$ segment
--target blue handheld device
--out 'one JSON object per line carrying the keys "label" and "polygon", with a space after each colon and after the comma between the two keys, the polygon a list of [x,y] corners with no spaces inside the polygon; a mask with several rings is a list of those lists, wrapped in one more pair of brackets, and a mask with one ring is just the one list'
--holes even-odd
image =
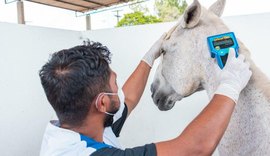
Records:
{"label": "blue handheld device", "polygon": [[226,33],[213,36],[208,37],[207,40],[210,52],[212,58],[216,58],[218,64],[221,69],[223,69],[226,63],[228,56],[229,52],[229,48],[234,48],[236,53],[236,57],[238,57],[239,46],[238,45],[237,41],[233,32],[228,32],[230,33]]}

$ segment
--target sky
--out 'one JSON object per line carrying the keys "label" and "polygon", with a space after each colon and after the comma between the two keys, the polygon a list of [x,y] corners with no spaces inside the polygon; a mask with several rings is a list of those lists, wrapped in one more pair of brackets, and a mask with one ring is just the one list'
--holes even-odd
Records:
{"label": "sky", "polygon": [[[24,1],[25,19],[27,25],[31,25],[56,28],[74,30],[85,30],[86,26],[85,20],[85,16],[78,16],[77,18],[75,12],[63,9],[56,8],[38,4],[26,1]],[[265,13],[267,12],[270,13],[270,0],[227,0],[226,5],[223,16],[232,16],[252,14]],[[114,28],[117,23],[116,12],[113,12],[117,9],[112,9],[112,10],[96,13],[91,15],[92,27],[93,30],[99,29]],[[17,13],[16,2],[8,4],[5,4],[4,0],[0,1],[0,22],[17,23]],[[150,8],[150,13],[154,14],[154,10],[153,5],[155,0],[150,0],[141,4],[147,6]],[[207,8],[217,0],[199,0],[200,3]],[[123,17],[124,14],[132,11],[128,7],[121,8],[117,8],[120,10],[120,15]],[[187,0],[188,4],[192,4],[193,0]]]}

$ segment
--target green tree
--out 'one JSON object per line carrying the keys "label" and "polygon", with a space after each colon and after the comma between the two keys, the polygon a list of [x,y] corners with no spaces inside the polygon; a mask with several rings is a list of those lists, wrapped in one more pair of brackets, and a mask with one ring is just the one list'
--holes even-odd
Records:
{"label": "green tree", "polygon": [[174,21],[178,19],[184,12],[187,6],[187,4],[186,0],[156,0],[155,3],[155,8],[160,19],[165,22]]}
{"label": "green tree", "polygon": [[117,27],[130,26],[136,25],[149,24],[163,22],[160,19],[155,16],[149,15],[144,15],[144,13],[139,11],[135,11],[137,12],[126,14],[125,14],[123,18],[118,22]]}

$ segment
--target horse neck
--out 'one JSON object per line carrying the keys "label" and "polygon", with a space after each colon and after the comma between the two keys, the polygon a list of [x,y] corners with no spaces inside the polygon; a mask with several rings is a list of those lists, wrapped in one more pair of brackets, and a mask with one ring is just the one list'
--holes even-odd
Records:
{"label": "horse neck", "polygon": [[[247,60],[250,64],[250,68],[252,72],[252,75],[247,85],[242,91],[239,98],[238,102],[244,103],[248,103],[261,102],[268,103],[268,106],[270,106],[270,82],[266,75],[254,64],[252,60],[248,57]],[[214,77],[213,76],[214,74],[212,70],[206,70],[206,72],[204,80],[204,88],[205,88],[210,99],[211,99],[218,85]],[[245,100],[245,99],[249,99],[250,100]],[[245,105],[248,106],[250,105]]]}
{"label": "horse neck", "polygon": [[[246,87],[244,88],[240,94],[238,101],[235,108],[236,115],[244,121],[250,121],[252,117],[256,118],[255,120],[258,122],[268,122],[267,126],[270,126],[270,97],[269,93],[270,89],[270,83],[268,79],[264,73],[260,71],[260,69],[256,67],[254,63],[250,61],[251,63],[252,76]],[[269,135],[270,129],[266,128]],[[243,118],[243,116],[246,116],[246,119]]]}
{"label": "horse neck", "polygon": [[[219,151],[220,155],[269,155],[270,153],[269,143],[270,139],[270,83],[268,79],[265,74],[260,71],[255,65],[252,60],[247,60],[251,63],[252,76],[246,87],[242,91],[240,95],[233,114],[227,129],[219,145]],[[207,73],[208,77],[206,81],[205,85],[208,95],[213,94],[217,85],[210,76],[214,73]]]}
{"label": "horse neck", "polygon": [[[238,40],[239,46],[241,47],[239,53],[245,56],[246,58],[246,62],[250,62],[250,68],[252,72],[252,75],[247,85],[240,94],[239,101],[243,101],[242,98],[253,97],[252,101],[261,101],[265,99],[268,103],[269,105],[270,99],[270,82],[266,75],[257,67],[251,58],[249,50],[247,48],[241,40]],[[205,86],[204,87],[206,90],[210,99],[211,99],[218,85],[213,75],[215,75],[213,70],[204,69],[205,72],[204,81]],[[208,60],[203,63],[206,63],[204,67],[208,67],[214,65]]]}

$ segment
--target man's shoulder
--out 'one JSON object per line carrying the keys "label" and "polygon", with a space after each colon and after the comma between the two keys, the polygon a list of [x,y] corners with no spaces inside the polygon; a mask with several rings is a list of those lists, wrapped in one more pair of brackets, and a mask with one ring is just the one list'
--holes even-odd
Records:
{"label": "man's shoulder", "polygon": [[82,139],[81,135],[79,133],[66,129],[59,127],[59,122],[57,121],[50,121],[50,123],[48,124],[44,134],[41,147],[40,156],[62,155],[72,156],[77,155],[78,150],[80,150],[80,153],[88,153],[89,155],[95,151],[97,150],[94,148],[88,148],[86,145],[86,141]]}

